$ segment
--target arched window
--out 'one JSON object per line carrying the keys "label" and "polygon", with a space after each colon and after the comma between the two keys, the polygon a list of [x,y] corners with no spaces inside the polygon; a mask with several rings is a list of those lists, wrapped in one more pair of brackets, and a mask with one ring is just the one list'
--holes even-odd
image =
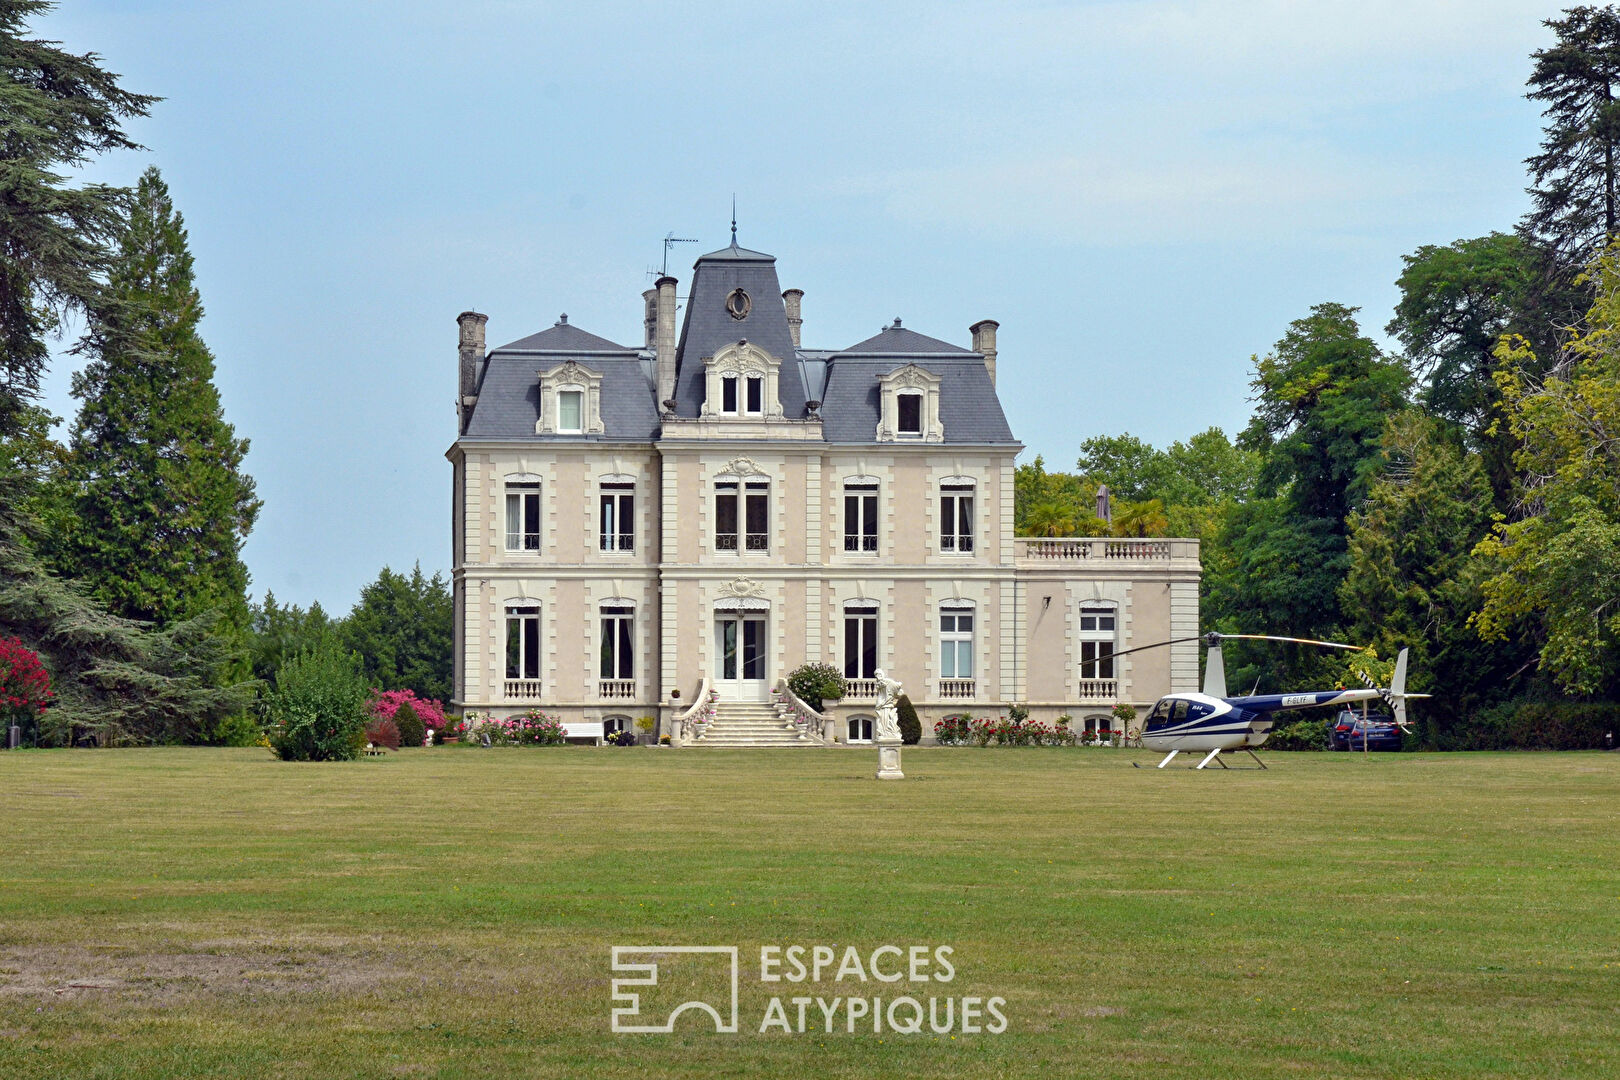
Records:
{"label": "arched window", "polygon": [[847,722],[847,742],[852,743],[871,743],[873,739],[873,718],[869,716],[851,716]]}
{"label": "arched window", "polygon": [[631,719],[626,716],[619,715],[603,717],[604,735],[608,735],[629,730],[631,725]]}
{"label": "arched window", "polygon": [[632,552],[635,547],[635,480],[633,476],[608,475],[599,480],[599,550],[606,552]]}

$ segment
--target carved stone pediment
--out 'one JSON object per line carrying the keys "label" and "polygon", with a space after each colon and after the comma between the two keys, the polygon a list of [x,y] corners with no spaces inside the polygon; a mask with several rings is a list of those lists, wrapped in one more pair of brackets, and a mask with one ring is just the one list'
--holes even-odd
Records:
{"label": "carved stone pediment", "polygon": [[743,456],[739,456],[726,463],[719,471],[719,475],[732,475],[740,477],[768,475],[764,467],[750,458]]}

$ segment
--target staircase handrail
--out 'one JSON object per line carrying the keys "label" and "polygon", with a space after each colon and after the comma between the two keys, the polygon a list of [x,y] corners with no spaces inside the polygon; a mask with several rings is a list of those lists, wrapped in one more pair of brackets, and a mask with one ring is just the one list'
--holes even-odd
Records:
{"label": "staircase handrail", "polygon": [[690,707],[676,718],[676,727],[679,737],[684,741],[685,733],[690,726],[707,723],[706,711],[711,703],[710,698],[713,692],[710,676],[704,675],[697,694]]}
{"label": "staircase handrail", "polygon": [[812,708],[794,693],[788,683],[785,677],[778,679],[777,690],[781,700],[801,719],[804,736],[819,742],[824,742],[825,718],[822,713]]}

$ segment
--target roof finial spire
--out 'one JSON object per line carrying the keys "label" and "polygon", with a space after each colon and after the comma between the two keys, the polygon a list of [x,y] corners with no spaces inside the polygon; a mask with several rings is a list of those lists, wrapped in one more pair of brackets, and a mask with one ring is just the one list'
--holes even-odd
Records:
{"label": "roof finial spire", "polygon": [[737,248],[736,198],[735,193],[733,193],[732,202],[731,229],[731,244],[732,248]]}

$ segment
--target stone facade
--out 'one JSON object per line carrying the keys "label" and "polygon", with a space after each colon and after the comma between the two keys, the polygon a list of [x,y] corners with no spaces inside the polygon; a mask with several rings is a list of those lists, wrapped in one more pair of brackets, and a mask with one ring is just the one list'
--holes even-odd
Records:
{"label": "stone facade", "polygon": [[1013,537],[1013,467],[1019,451],[993,392],[994,322],[975,323],[972,351],[892,326],[849,350],[800,349],[801,292],[779,290],[772,258],[735,247],[698,259],[679,344],[673,334],[674,280],[665,278],[644,299],[646,342],[622,347],[564,323],[483,355],[483,315],[464,314],[459,338],[461,434],[447,455],[453,466],[453,574],[456,626],[455,707],[499,715],[539,705],[569,721],[627,722],[649,715],[681,742],[698,697],[717,690],[720,707],[770,701],[781,679],[803,662],[832,662],[852,680],[852,695],[826,710],[817,741],[868,733],[878,666],[902,683],[925,724],[950,714],[995,715],[1012,702],[1027,703],[1033,717],[1096,726],[1117,700],[1147,705],[1166,692],[1197,689],[1197,643],[1107,660],[1112,651],[1197,633],[1198,549],[1196,540],[1028,539]]}

